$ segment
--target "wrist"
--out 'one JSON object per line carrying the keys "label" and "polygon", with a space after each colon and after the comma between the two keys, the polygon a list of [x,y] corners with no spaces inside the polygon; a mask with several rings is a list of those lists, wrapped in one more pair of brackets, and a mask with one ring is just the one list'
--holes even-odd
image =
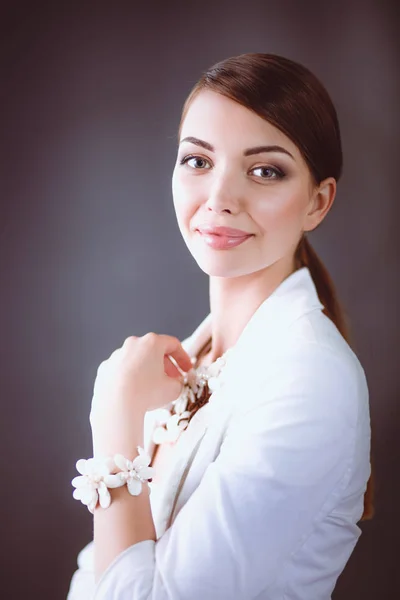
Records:
{"label": "wrist", "polygon": [[117,433],[112,435],[106,432],[100,436],[94,431],[92,432],[93,444],[93,456],[97,458],[101,458],[113,456],[116,454],[121,454],[131,460],[138,455],[137,446],[144,447],[144,415],[139,415],[134,418],[134,426],[131,421],[126,423],[126,427],[119,427]]}

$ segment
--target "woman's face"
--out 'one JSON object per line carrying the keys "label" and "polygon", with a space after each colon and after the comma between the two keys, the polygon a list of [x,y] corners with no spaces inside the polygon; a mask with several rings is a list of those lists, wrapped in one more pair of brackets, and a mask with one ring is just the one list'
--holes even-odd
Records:
{"label": "woman's face", "polygon": [[[245,107],[215,92],[201,91],[192,102],[182,125],[180,143],[172,183],[174,204],[179,227],[185,242],[200,268],[209,275],[221,277],[235,277],[250,274],[268,267],[281,260],[292,264],[294,253],[303,231],[314,229],[329,209],[326,198],[316,193],[309,170],[296,145],[278,129]],[[252,235],[237,246],[225,239],[201,234],[198,230],[209,226],[235,228]],[[216,247],[217,241],[227,243],[222,248]]]}

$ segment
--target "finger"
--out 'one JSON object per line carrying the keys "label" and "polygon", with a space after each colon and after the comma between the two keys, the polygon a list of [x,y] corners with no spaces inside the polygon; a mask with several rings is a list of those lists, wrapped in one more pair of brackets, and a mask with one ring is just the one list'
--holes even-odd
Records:
{"label": "finger", "polygon": [[189,371],[192,367],[191,357],[189,355],[184,349],[179,339],[175,337],[167,335],[160,335],[158,336],[162,344],[163,350],[165,355],[171,356],[176,362],[178,367],[184,371]]}
{"label": "finger", "polygon": [[110,361],[114,360],[120,356],[121,354],[121,348],[118,348],[112,352],[108,360]]}
{"label": "finger", "polygon": [[164,356],[164,372],[170,377],[178,379],[182,379],[182,374],[172,362],[170,358],[168,356]]}
{"label": "finger", "polygon": [[173,394],[174,397],[177,398],[181,395],[183,387],[183,383],[176,379],[170,378],[168,381],[170,386],[174,386],[171,390],[171,395]]}
{"label": "finger", "polygon": [[137,341],[139,338],[136,336],[130,335],[132,336],[128,336],[124,341],[121,347],[122,348],[130,347],[130,346],[134,345],[135,341]]}

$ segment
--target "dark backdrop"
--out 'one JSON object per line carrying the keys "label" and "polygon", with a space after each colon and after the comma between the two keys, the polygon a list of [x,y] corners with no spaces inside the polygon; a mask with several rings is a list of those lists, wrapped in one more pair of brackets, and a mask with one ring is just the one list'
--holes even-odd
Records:
{"label": "dark backdrop", "polygon": [[0,104],[0,231],[1,533],[1,598],[55,600],[65,598],[79,549],[91,539],[91,514],[71,497],[76,458],[91,456],[91,442],[88,416],[96,368],[129,335],[141,335],[151,330],[186,337],[208,312],[208,281],[188,253],[175,222],[170,186],[176,147],[175,133],[183,100],[202,70],[227,56],[252,51],[279,53],[306,64],[324,81],[337,107],[343,134],[345,169],[334,207],[322,227],[310,238],[331,272],[351,321],[356,351],[366,371],[370,388],[377,490],[375,519],[362,525],[363,534],[336,588],[335,600],[394,598],[399,587],[397,503],[399,499],[399,463],[397,385],[399,205],[398,201],[399,157],[397,153],[399,90],[395,5],[380,1],[261,1],[237,2],[136,2],[48,4],[15,2],[2,6],[0,17],[1,71]]}

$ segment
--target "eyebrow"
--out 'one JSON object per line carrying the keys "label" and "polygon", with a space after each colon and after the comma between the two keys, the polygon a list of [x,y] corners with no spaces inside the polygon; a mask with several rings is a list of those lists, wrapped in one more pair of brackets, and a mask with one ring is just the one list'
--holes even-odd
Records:
{"label": "eyebrow", "polygon": [[[289,151],[282,147],[278,145],[264,145],[246,149],[243,153],[245,157],[266,152],[278,152],[286,154],[295,160],[293,156]],[[212,152],[216,152],[213,146],[207,142],[192,136],[189,136],[183,139],[182,139],[180,143],[189,142],[193,144],[204,148]]]}

